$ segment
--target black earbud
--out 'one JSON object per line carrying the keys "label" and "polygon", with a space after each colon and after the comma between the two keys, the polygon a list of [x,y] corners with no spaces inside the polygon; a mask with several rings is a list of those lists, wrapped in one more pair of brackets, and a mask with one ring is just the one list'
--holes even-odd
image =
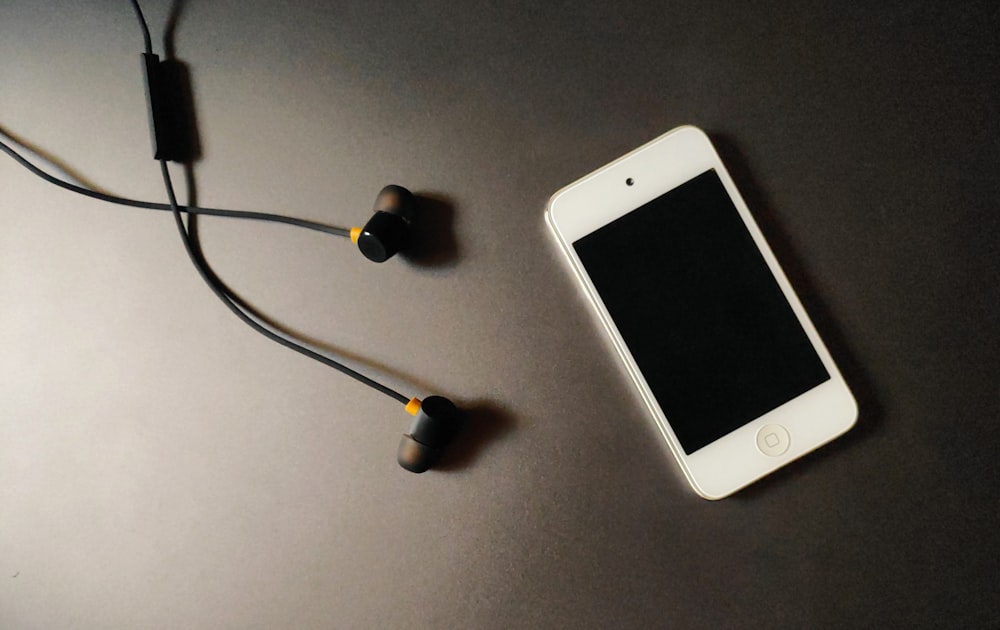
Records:
{"label": "black earbud", "polygon": [[413,398],[406,408],[416,416],[408,433],[403,435],[398,449],[397,458],[399,464],[406,470],[416,473],[425,472],[438,460],[444,449],[458,433],[461,427],[461,417],[457,408],[449,399],[439,396],[431,396],[422,401]]}
{"label": "black earbud", "polygon": [[389,185],[382,189],[375,200],[374,213],[364,227],[352,229],[351,236],[365,257],[375,262],[384,262],[407,245],[409,232],[415,213],[415,196],[407,189],[397,185]]}

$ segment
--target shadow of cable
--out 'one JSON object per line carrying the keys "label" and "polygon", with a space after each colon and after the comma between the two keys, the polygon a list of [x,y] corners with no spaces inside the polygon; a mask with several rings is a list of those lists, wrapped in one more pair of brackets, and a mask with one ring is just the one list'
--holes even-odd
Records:
{"label": "shadow of cable", "polygon": [[723,133],[709,133],[712,142],[782,267],[858,402],[859,418],[854,428],[841,437],[768,476],[736,494],[733,498],[752,499],[771,488],[797,476],[811,463],[833,456],[866,439],[877,431],[883,418],[883,408],[870,375],[858,360],[839,325],[822,300],[821,295],[795,251],[791,240],[782,228],[765,191],[755,180],[744,156],[733,139]]}
{"label": "shadow of cable", "polygon": [[174,0],[169,11],[163,36],[164,56],[169,59],[176,57],[175,48],[176,30],[186,4],[186,0]]}

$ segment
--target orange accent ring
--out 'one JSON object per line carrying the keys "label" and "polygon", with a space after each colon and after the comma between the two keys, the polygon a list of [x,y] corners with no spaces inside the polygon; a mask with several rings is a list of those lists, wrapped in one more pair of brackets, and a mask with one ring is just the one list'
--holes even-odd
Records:
{"label": "orange accent ring", "polygon": [[419,412],[422,403],[420,399],[414,397],[407,403],[405,408],[408,413],[415,416]]}
{"label": "orange accent ring", "polygon": [[356,244],[363,229],[359,227],[352,227],[350,231],[350,238],[352,242]]}

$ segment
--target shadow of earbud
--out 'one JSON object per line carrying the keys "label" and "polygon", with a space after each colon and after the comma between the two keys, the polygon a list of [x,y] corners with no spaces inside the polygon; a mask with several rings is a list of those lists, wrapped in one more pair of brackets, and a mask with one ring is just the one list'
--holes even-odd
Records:
{"label": "shadow of earbud", "polygon": [[415,193],[416,203],[416,216],[411,229],[409,246],[400,255],[412,265],[424,267],[450,267],[459,261],[459,251],[453,228],[454,204],[451,199],[435,193],[421,192]]}
{"label": "shadow of earbud", "polygon": [[463,427],[452,443],[447,448],[441,458],[432,469],[445,472],[461,470],[470,467],[481,452],[490,444],[500,439],[515,427],[516,421],[508,411],[491,401],[475,401],[459,405],[463,415]]}

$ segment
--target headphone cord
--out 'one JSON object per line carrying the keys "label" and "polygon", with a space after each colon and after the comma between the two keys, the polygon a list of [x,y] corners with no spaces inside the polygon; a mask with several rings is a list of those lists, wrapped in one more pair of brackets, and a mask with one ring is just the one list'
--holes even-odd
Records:
{"label": "headphone cord", "polygon": [[130,0],[140,26],[142,32],[144,43],[144,47],[146,54],[152,55],[153,53],[149,28],[140,6],[137,0]]}
{"label": "headphone cord", "polygon": [[[182,217],[182,213],[229,217],[283,223],[344,237],[350,237],[350,230],[328,226],[315,222],[269,213],[240,211],[183,206],[178,204],[166,161],[158,159],[169,202],[165,204],[140,201],[111,195],[73,184],[52,175],[36,166],[0,139],[0,149],[33,174],[54,185],[79,194],[114,204],[156,210],[171,211],[188,256],[201,277],[220,301],[242,321],[254,330],[270,340],[334,369],[405,405],[411,402],[409,398],[333,359],[308,348],[277,332],[280,328],[258,313],[227,287],[209,266],[192,239]],[[137,0],[130,0],[142,30],[146,53],[152,55],[151,40],[147,24]]]}
{"label": "headphone cord", "polygon": [[[33,164],[4,142],[0,140],[0,149],[31,172],[49,183],[82,195],[108,202],[128,206],[173,212],[178,221],[181,213],[197,214],[259,220],[282,223],[342,236],[349,236],[349,230],[285,216],[265,213],[203,208],[177,205],[168,170],[164,170],[164,178],[171,204],[161,204],[128,199],[99,192],[64,181],[44,171]],[[410,400],[406,397],[334,360],[309,349],[279,335],[253,319],[246,313],[251,313],[259,320],[277,328],[264,317],[257,313],[224,285],[195,250],[182,221],[180,225],[186,250],[203,279],[224,304],[249,326],[271,340],[331,367],[405,404]],[[161,165],[166,168],[165,162],[161,161]]]}
{"label": "headphone cord", "polygon": [[[172,211],[172,207],[168,204],[148,202],[111,195],[65,181],[41,169],[0,139],[0,150],[5,153],[30,172],[51,184],[78,194],[114,204],[153,210]],[[179,211],[192,214],[264,221],[285,224],[343,237],[350,237],[350,229],[328,226],[321,223],[270,213],[219,209],[177,205]]]}
{"label": "headphone cord", "polygon": [[326,356],[322,355],[276,333],[253,318],[250,314],[262,321],[266,321],[224,285],[215,273],[208,267],[207,263],[194,244],[183,220],[176,198],[166,161],[159,160],[164,183],[176,224],[187,254],[201,277],[217,297],[241,320],[253,329],[269,339],[279,344],[335,369],[348,376],[405,405],[410,399],[390,388]]}

